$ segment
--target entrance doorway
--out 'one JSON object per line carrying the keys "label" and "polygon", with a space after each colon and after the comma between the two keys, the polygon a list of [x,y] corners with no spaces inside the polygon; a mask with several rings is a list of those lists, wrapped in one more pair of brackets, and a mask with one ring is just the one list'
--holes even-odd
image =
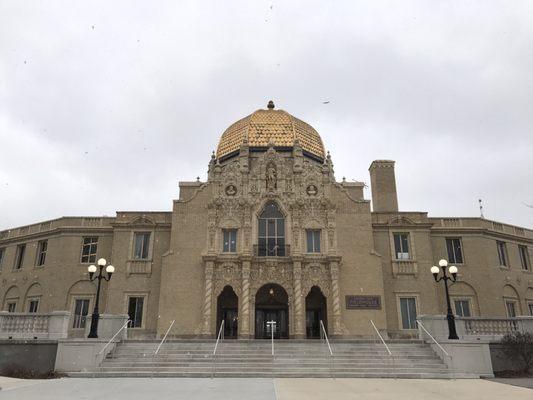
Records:
{"label": "entrance doorway", "polygon": [[288,331],[288,296],[286,291],[280,285],[274,284],[268,284],[261,287],[256,294],[255,311],[255,339],[270,339],[272,334],[272,325],[268,322],[275,321],[276,323],[274,329],[274,339],[289,338]]}
{"label": "entrance doorway", "polygon": [[231,286],[225,286],[217,300],[217,321],[216,334],[218,334],[222,321],[224,321],[224,338],[237,338],[238,332],[238,297]]}
{"label": "entrance doorway", "polygon": [[306,298],[306,334],[307,338],[320,338],[321,334],[320,320],[322,320],[327,333],[327,305],[326,298],[318,286],[313,286]]}

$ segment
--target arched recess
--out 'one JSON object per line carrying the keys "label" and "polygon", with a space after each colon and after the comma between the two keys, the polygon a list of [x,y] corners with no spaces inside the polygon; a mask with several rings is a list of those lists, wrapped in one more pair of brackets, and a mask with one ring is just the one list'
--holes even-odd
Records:
{"label": "arched recess", "polygon": [[327,304],[326,297],[318,286],[313,286],[306,297],[305,301],[306,313],[306,334],[307,338],[321,338],[321,329],[320,322],[321,320],[327,333]]}
{"label": "arched recess", "polygon": [[521,310],[520,297],[517,290],[511,285],[508,284],[503,287],[503,298],[504,304],[506,309],[507,317],[514,317],[522,314]]}
{"label": "arched recess", "polygon": [[[76,282],[69,288],[65,301],[65,309],[71,312],[70,328],[74,329],[83,330],[87,322],[87,316],[92,313],[94,303],[93,303],[96,290],[96,286],[94,283],[87,280],[81,280]],[[105,309],[100,309],[100,313],[105,312]]]}
{"label": "arched recess", "polygon": [[282,211],[277,202],[271,200],[266,202],[258,216],[258,238],[256,255],[261,256],[284,256],[288,255],[286,249],[286,238],[285,215]]}
{"label": "arched recess", "polygon": [[13,312],[21,311],[20,304],[19,305],[20,299],[20,291],[17,286],[13,285],[6,291],[3,302],[3,310]]}
{"label": "arched recess", "polygon": [[41,305],[42,306],[41,302],[42,296],[42,288],[40,284],[38,283],[33,283],[28,289],[26,292],[25,297],[24,303],[26,308],[26,312],[38,312],[36,311],[30,311],[30,301],[37,301],[38,306],[34,309],[36,310],[40,309]]}
{"label": "arched recess", "polygon": [[288,295],[286,290],[280,285],[273,283],[268,283],[260,287],[255,296],[255,337],[258,339],[266,339],[271,338],[272,332],[272,322],[275,322],[274,338],[289,338],[289,318]]}
{"label": "arched recess", "polygon": [[[465,282],[459,282],[455,283],[450,286],[450,297],[452,302],[452,306],[456,315],[463,316],[476,316],[480,315],[480,311],[478,298],[477,293],[473,286]],[[468,306],[465,305],[465,302],[468,302]]]}
{"label": "arched recess", "polygon": [[224,338],[237,338],[238,332],[238,297],[231,286],[227,285],[224,288],[217,298],[217,325],[216,334],[218,334],[222,321],[224,321]]}

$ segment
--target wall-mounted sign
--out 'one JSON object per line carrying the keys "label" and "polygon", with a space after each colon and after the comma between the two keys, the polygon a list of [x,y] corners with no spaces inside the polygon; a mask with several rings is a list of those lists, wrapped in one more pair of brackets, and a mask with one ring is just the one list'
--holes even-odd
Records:
{"label": "wall-mounted sign", "polygon": [[381,309],[381,296],[359,295],[346,295],[345,297],[346,305],[346,309]]}

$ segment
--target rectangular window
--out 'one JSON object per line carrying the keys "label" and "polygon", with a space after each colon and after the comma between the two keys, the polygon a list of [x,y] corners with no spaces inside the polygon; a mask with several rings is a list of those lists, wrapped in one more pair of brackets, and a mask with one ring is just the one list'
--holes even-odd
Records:
{"label": "rectangular window", "polygon": [[529,315],[532,316],[533,316],[533,302],[529,302],[531,303],[528,303]]}
{"label": "rectangular window", "polygon": [[150,232],[145,232],[141,233],[135,233],[134,238],[134,259],[148,259],[149,255]]}
{"label": "rectangular window", "polygon": [[321,252],[320,248],[321,232],[320,230],[308,230],[306,231],[307,235],[307,252],[310,253],[319,253]]}
{"label": "rectangular window", "polygon": [[2,268],[2,266],[5,253],[5,248],[0,248],[0,271]]}
{"label": "rectangular window", "polygon": [[7,311],[10,313],[14,313],[16,310],[16,302],[8,302],[7,305]]}
{"label": "rectangular window", "polygon": [[455,300],[455,307],[456,315],[463,317],[471,317],[471,314],[469,300]]}
{"label": "rectangular window", "polygon": [[81,263],[95,263],[96,261],[98,238],[99,237],[84,237],[83,240],[82,250]]}
{"label": "rectangular window", "polygon": [[235,229],[224,229],[223,232],[223,252],[229,252],[234,253],[236,252],[237,230]]}
{"label": "rectangular window", "polygon": [[508,266],[507,253],[506,248],[506,244],[505,242],[497,241],[497,247],[499,259],[500,266]]}
{"label": "rectangular window", "polygon": [[506,303],[507,313],[509,318],[513,318],[516,317],[516,305],[514,301],[507,301]]}
{"label": "rectangular window", "polygon": [[16,256],[15,261],[15,270],[20,270],[23,266],[24,259],[26,246],[25,244],[22,244],[17,246]]}
{"label": "rectangular window", "polygon": [[416,305],[416,299],[413,297],[407,297],[403,298],[400,298],[400,303],[402,323],[402,329],[417,329],[416,320],[417,316]]}
{"label": "rectangular window", "polygon": [[129,328],[141,328],[142,326],[143,309],[144,303],[144,297],[128,297],[128,313],[130,321]]}
{"label": "rectangular window", "polygon": [[395,253],[396,259],[401,260],[408,259],[410,258],[409,249],[409,233],[394,233],[394,239]]}
{"label": "rectangular window", "polygon": [[461,240],[460,238],[446,238],[446,242],[448,257],[448,261],[453,264],[463,264],[463,258]]}
{"label": "rectangular window", "polygon": [[89,307],[89,299],[76,299],[75,302],[74,314],[73,329],[85,329],[86,323]]}
{"label": "rectangular window", "polygon": [[38,312],[39,300],[37,299],[30,299],[28,303],[28,312],[31,313],[36,313]]}
{"label": "rectangular window", "polygon": [[38,266],[42,266],[45,264],[47,249],[47,240],[43,240],[38,242],[37,265]]}
{"label": "rectangular window", "polygon": [[522,269],[526,271],[530,269],[529,256],[527,246],[520,245],[518,246]]}

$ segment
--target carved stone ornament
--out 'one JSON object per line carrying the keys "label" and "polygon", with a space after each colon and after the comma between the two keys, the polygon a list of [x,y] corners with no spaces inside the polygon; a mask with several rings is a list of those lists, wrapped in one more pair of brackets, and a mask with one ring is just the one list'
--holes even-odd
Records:
{"label": "carved stone ornament", "polygon": [[227,196],[235,196],[237,193],[237,189],[235,185],[231,184],[226,187],[225,192]]}
{"label": "carved stone ornament", "polygon": [[309,196],[316,196],[318,194],[318,190],[316,186],[313,184],[312,184],[308,186],[307,187],[306,191]]}

